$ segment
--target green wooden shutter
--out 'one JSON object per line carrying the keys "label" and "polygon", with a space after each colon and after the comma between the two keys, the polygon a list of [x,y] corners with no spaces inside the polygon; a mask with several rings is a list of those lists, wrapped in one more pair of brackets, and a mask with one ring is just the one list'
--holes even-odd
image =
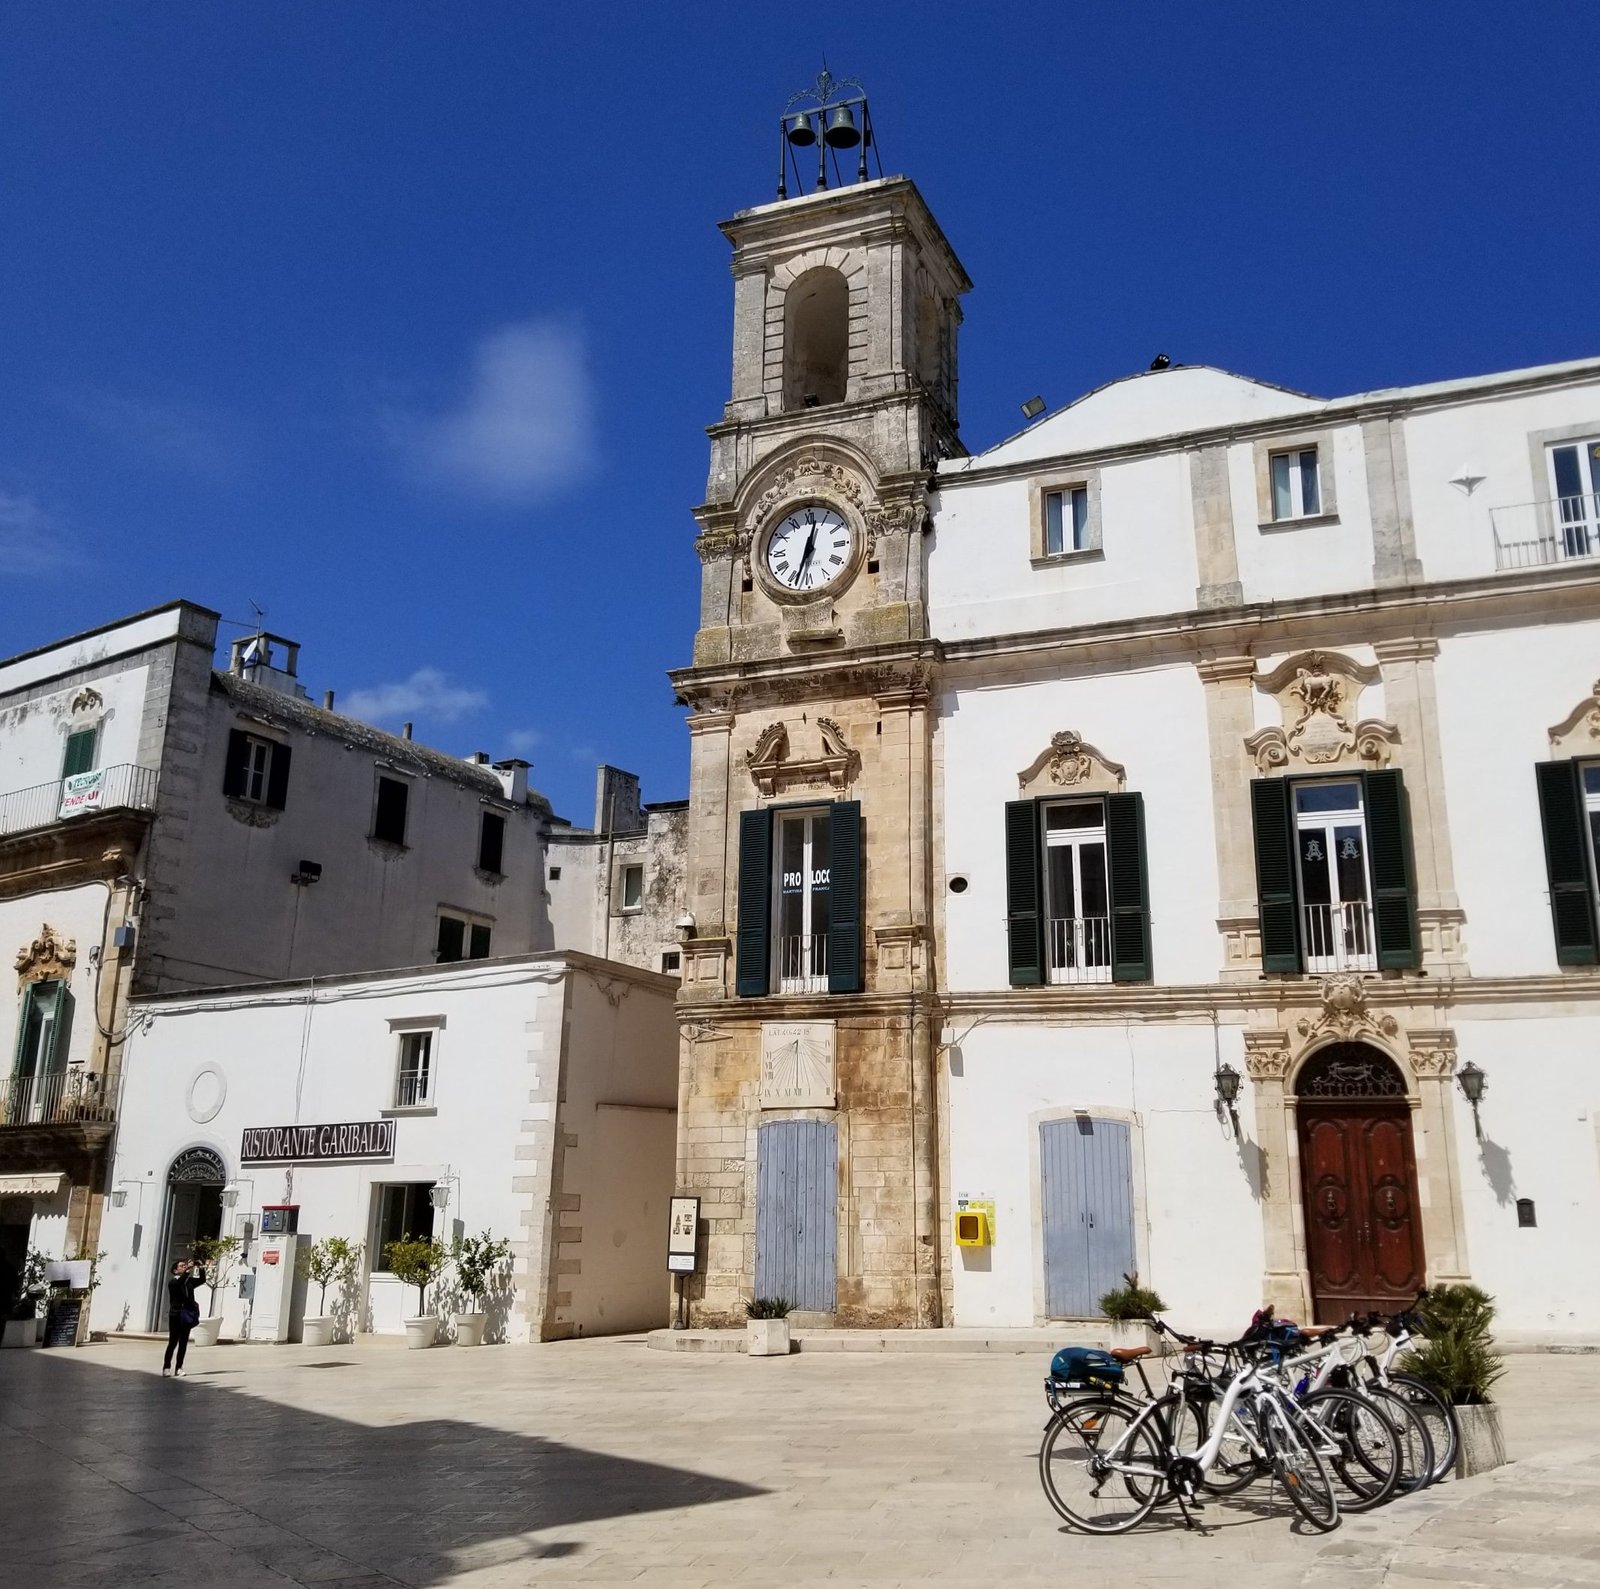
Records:
{"label": "green wooden shutter", "polygon": [[267,784],[264,803],[269,808],[280,810],[285,809],[291,762],[291,747],[286,744],[274,742],[270,748]]}
{"label": "green wooden shutter", "polygon": [[861,822],[859,801],[839,801],[830,806],[830,885],[828,951],[828,980],[830,993],[860,992],[862,987],[862,951]]}
{"label": "green wooden shutter", "polygon": [[1142,795],[1136,792],[1108,795],[1105,801],[1110,890],[1113,979],[1118,982],[1150,981],[1152,974],[1148,883]]}
{"label": "green wooden shutter", "polygon": [[1255,779],[1251,784],[1252,815],[1263,972],[1292,973],[1302,970],[1294,881],[1294,855],[1289,782],[1281,778]]}
{"label": "green wooden shutter", "polygon": [[249,753],[248,736],[240,730],[230,730],[225,761],[223,792],[226,797],[241,798],[245,790]]}
{"label": "green wooden shutter", "polygon": [[37,983],[28,983],[24,987],[18,1022],[18,1032],[13,1071],[18,1080],[30,1077],[35,1073],[38,1056],[33,1053],[34,1031],[41,1014],[37,1007]]}
{"label": "green wooden shutter", "polygon": [[1038,804],[1032,800],[1007,801],[1005,809],[1005,840],[1009,982],[1013,986],[1036,986],[1044,982],[1044,953],[1041,897],[1043,889],[1040,822]]}
{"label": "green wooden shutter", "polygon": [[741,997],[763,996],[769,991],[771,948],[772,822],[770,809],[741,811],[738,870],[738,913],[736,947],[736,994]]}
{"label": "green wooden shutter", "polygon": [[1401,772],[1395,768],[1363,773],[1364,801],[1373,892],[1374,931],[1379,969],[1414,969],[1420,964],[1420,943],[1416,920],[1413,856],[1408,804]]}
{"label": "green wooden shutter", "polygon": [[1537,763],[1536,775],[1558,965],[1592,965],[1600,963],[1600,935],[1597,931],[1595,898],[1584,826],[1584,805],[1579,764],[1571,761]]}
{"label": "green wooden shutter", "polygon": [[71,1034],[74,1000],[66,981],[59,981],[52,984],[55,991],[55,1017],[51,1027],[47,1050],[43,1057],[42,1070],[49,1075],[66,1069],[70,1055]]}
{"label": "green wooden shutter", "polygon": [[93,770],[97,735],[97,729],[86,729],[69,734],[66,740],[62,774],[63,779]]}

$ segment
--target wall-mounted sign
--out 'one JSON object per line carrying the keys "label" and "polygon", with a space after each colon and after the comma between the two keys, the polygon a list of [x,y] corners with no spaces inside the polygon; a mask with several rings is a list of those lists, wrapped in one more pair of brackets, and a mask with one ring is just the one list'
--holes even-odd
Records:
{"label": "wall-mounted sign", "polygon": [[104,769],[69,775],[62,780],[61,801],[58,816],[64,818],[101,809],[104,790]]}
{"label": "wall-mounted sign", "polygon": [[763,1023],[762,1031],[759,1105],[763,1108],[804,1107],[834,1108],[836,1100],[836,1025],[831,1021],[793,1023]]}
{"label": "wall-mounted sign", "polygon": [[243,1131],[240,1158],[243,1166],[297,1163],[325,1163],[385,1160],[393,1158],[395,1121],[391,1119],[364,1122],[247,1128]]}
{"label": "wall-mounted sign", "polygon": [[685,1196],[670,1199],[668,1254],[668,1271],[676,1273],[693,1273],[696,1266],[696,1245],[698,1222],[699,1197]]}

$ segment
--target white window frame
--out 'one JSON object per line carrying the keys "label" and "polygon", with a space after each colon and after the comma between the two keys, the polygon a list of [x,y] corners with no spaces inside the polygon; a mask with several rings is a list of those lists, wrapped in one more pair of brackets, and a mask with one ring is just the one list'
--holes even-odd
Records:
{"label": "white window frame", "polygon": [[[1325,430],[1261,438],[1253,444],[1253,462],[1256,485],[1259,527],[1264,530],[1293,528],[1301,525],[1329,523],[1338,519],[1335,458],[1335,432]],[[1298,459],[1308,451],[1315,451],[1318,501],[1315,511],[1306,512],[1298,467],[1290,466],[1293,513],[1278,515],[1273,475],[1276,458]]]}
{"label": "white window frame", "polygon": [[[1101,471],[1097,468],[1081,468],[1073,471],[1046,476],[1030,483],[1029,498],[1030,526],[1030,561],[1034,567],[1051,566],[1093,559],[1102,556],[1103,541],[1101,517]],[[1062,546],[1052,549],[1049,525],[1049,504],[1052,497],[1062,498],[1063,516]],[[1072,497],[1081,490],[1084,507],[1083,522],[1073,530],[1070,505]],[[1068,531],[1072,531],[1072,546],[1064,544]]]}
{"label": "white window frame", "polygon": [[[1319,517],[1322,511],[1320,482],[1321,470],[1320,449],[1313,445],[1293,449],[1272,451],[1269,455],[1269,466],[1273,522]],[[1306,501],[1307,474],[1315,501]]]}
{"label": "white window frame", "polygon": [[[1323,779],[1294,779],[1290,788],[1295,836],[1294,877],[1305,972],[1313,974],[1377,970],[1377,945],[1372,907],[1371,846],[1360,778],[1348,776]],[[1363,899],[1343,899],[1338,869],[1333,851],[1335,828],[1354,826],[1360,827]],[[1321,859],[1328,877],[1329,904],[1311,904],[1304,899],[1303,834],[1320,832],[1327,852]],[[1353,803],[1320,811],[1301,811],[1300,794],[1311,788],[1347,787],[1353,791]]]}
{"label": "white window frame", "polygon": [[[1546,487],[1549,491],[1551,532],[1560,559],[1588,558],[1600,552],[1600,458],[1593,450],[1600,445],[1600,434],[1591,434],[1550,441],[1545,446]],[[1569,449],[1576,451],[1580,473],[1580,494],[1574,497],[1561,491],[1556,470],[1556,453]],[[1581,478],[1586,469],[1588,479]]]}
{"label": "white window frame", "polygon": [[1048,490],[1043,493],[1045,522],[1045,555],[1053,557],[1088,549],[1087,541],[1089,510],[1087,485],[1075,485]]}
{"label": "white window frame", "polygon": [[[435,946],[436,957],[438,952],[438,926],[446,919],[463,923],[463,954],[458,961],[435,961],[440,964],[462,964],[478,959],[492,958],[494,919],[451,907],[441,906],[436,913]],[[490,949],[484,956],[475,956],[470,953],[472,927],[483,927],[490,935]]]}
{"label": "white window frame", "polygon": [[[1600,907],[1600,888],[1596,885],[1600,876],[1600,846],[1596,840],[1596,820],[1600,815],[1600,761],[1579,761],[1579,781],[1584,804],[1586,835],[1590,865],[1590,879],[1591,893],[1596,895],[1597,907]],[[1595,788],[1590,788],[1590,773],[1595,775]]]}
{"label": "white window frame", "polygon": [[[645,867],[643,861],[627,861],[619,864],[618,875],[618,914],[633,915],[642,913],[644,906]],[[638,891],[636,899],[630,904],[628,900],[628,884],[630,877],[637,877]]]}
{"label": "white window frame", "polygon": [[[1104,798],[1041,801],[1039,820],[1042,826],[1045,940],[1047,981],[1052,984],[1108,983],[1114,980],[1110,914],[1110,863]],[[1081,914],[1084,892],[1083,865],[1085,848],[1099,844],[1107,914],[1089,917]],[[1057,914],[1051,851],[1070,849],[1074,916]],[[1050,813],[1067,808],[1083,810],[1093,807],[1099,818],[1097,826],[1051,828]]]}
{"label": "white window frame", "polygon": [[276,747],[273,741],[247,733],[244,735],[247,751],[243,777],[238,798],[248,804],[265,805],[270,787],[272,761]]}
{"label": "white window frame", "polygon": [[[436,1105],[439,1027],[426,1024],[397,1032],[397,1057],[394,1094],[391,1107],[396,1110],[431,1109]],[[419,1057],[420,1063],[407,1063]],[[408,1088],[408,1076],[413,1078]]]}
{"label": "white window frame", "polygon": [[[826,993],[829,989],[828,966],[828,932],[815,933],[815,904],[818,893],[814,854],[817,821],[831,822],[831,807],[823,806],[773,812],[772,866],[772,986],[781,994]],[[803,823],[800,873],[801,933],[786,936],[782,930],[784,902],[783,836],[785,827]],[[829,923],[831,928],[831,828],[827,888],[830,908]]]}

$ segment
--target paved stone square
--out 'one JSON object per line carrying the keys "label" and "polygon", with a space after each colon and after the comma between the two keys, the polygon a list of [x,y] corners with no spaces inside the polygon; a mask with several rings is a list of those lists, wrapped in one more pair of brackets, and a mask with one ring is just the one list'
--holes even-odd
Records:
{"label": "paved stone square", "polygon": [[419,1354],[381,1343],[330,1349],[223,1347],[192,1352],[187,1381],[159,1378],[160,1347],[146,1342],[0,1354],[0,1589],[175,1589],[462,1585],[485,1589],[532,1584],[1069,1583],[1076,1573],[1117,1584],[1344,1589],[1600,1585],[1600,1357],[1513,1357],[1503,1399],[1513,1466],[1347,1522],[1332,1536],[1300,1534],[1264,1494],[1208,1508],[1206,1534],[1185,1533],[1161,1512],[1136,1534],[1100,1540],[1060,1530],[1035,1476],[1045,1362],[1034,1355],[801,1354],[782,1361],[647,1351],[639,1338]]}

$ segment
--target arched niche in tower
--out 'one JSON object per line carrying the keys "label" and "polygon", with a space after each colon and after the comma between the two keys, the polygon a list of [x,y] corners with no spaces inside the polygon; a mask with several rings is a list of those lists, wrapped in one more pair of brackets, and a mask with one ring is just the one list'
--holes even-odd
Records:
{"label": "arched niche in tower", "polygon": [[804,272],[786,290],[784,308],[784,409],[789,410],[840,403],[845,400],[848,364],[849,294],[845,276],[832,266],[820,266]]}

